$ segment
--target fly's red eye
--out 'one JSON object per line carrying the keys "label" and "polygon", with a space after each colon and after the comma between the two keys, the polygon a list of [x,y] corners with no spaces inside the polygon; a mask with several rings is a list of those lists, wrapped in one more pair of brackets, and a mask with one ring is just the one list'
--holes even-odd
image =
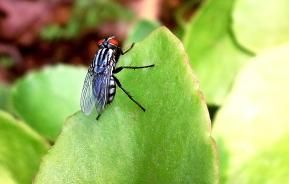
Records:
{"label": "fly's red eye", "polygon": [[117,40],[118,39],[112,38],[108,40],[109,44],[116,46],[119,46],[119,41]]}
{"label": "fly's red eye", "polygon": [[103,44],[104,40],[105,39],[102,39],[98,41],[97,44],[99,46]]}

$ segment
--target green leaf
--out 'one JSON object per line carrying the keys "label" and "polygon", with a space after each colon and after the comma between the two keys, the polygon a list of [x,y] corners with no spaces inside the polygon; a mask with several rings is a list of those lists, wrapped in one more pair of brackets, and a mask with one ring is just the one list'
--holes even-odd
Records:
{"label": "green leaf", "polygon": [[[142,40],[147,36],[154,30],[159,27],[160,27],[160,24],[158,22],[154,22],[147,20],[140,20],[133,26],[129,33],[128,38],[126,41],[126,43],[131,44],[131,43],[136,42],[138,42]],[[128,44],[124,44],[126,45]]]}
{"label": "green leaf", "polygon": [[9,100],[10,86],[6,85],[8,84],[2,84],[0,81],[0,110],[3,109],[1,110],[5,110],[9,109]]}
{"label": "green leaf", "polygon": [[257,183],[255,184],[264,183],[271,183],[273,184],[288,183],[289,179],[288,173],[289,169],[288,162],[289,164],[289,156],[288,158],[289,148],[288,144],[289,140],[289,137],[283,136],[285,137],[275,143],[274,146],[270,147],[249,160],[236,174],[233,178],[237,181],[240,181],[240,183]]}
{"label": "green leaf", "polygon": [[1,165],[0,168],[0,183],[3,184],[1,183],[6,184],[17,184],[17,183],[11,175],[12,174],[8,171],[7,171],[6,167],[5,169],[1,168]]}
{"label": "green leaf", "polygon": [[14,109],[20,117],[26,121],[32,127],[47,138],[54,141],[61,129],[63,123],[67,116],[68,116],[80,109],[79,101],[85,75],[87,70],[83,68],[79,68],[70,66],[61,66],[49,67],[41,71],[31,73],[21,79],[13,86],[12,92],[12,102]]}
{"label": "green leaf", "polygon": [[4,69],[7,69],[12,67],[15,63],[11,57],[7,56],[0,55],[0,67]]}
{"label": "green leaf", "polygon": [[131,11],[118,3],[112,0],[97,0],[93,1],[89,0],[82,0],[80,1],[75,1],[71,17],[69,21],[65,26],[55,25],[50,25],[44,28],[41,32],[41,37],[48,40],[59,39],[69,39],[74,38],[80,35],[84,30],[93,29],[98,28],[101,24],[117,20],[120,21],[131,19],[133,15]]}
{"label": "green leaf", "polygon": [[14,184],[18,183],[21,184],[32,183],[33,178],[35,175],[40,163],[41,158],[46,152],[48,148],[48,144],[35,132],[28,127],[22,122],[17,121],[10,115],[0,110],[0,183],[10,184]]}
{"label": "green leaf", "polygon": [[46,157],[36,178],[35,183],[55,183],[151,183],[217,183],[218,168],[216,164],[215,147],[210,136],[210,124],[209,115],[205,103],[199,90],[197,82],[188,63],[188,59],[181,43],[175,36],[166,29],[162,27],[151,34],[141,42],[137,43],[133,49],[125,56],[121,58],[120,65],[130,65],[137,66],[155,64],[154,68],[132,71],[122,71],[118,76],[124,87],[146,108],[146,112],[141,111],[122,91],[118,90],[114,101],[104,112],[97,122],[95,113],[88,117],[80,112],[69,118],[62,132],[53,148]]}
{"label": "green leaf", "polygon": [[279,1],[271,0],[236,0],[235,7],[233,13],[233,29],[239,42],[247,48],[255,52],[259,52],[265,49],[271,48],[278,45],[283,44],[289,41],[289,36],[288,32],[289,28],[289,0],[277,0]]}
{"label": "green leaf", "polygon": [[235,0],[207,0],[199,10],[198,14],[190,21],[187,27],[184,38],[184,44],[189,56],[192,67],[200,81],[202,90],[208,103],[215,105],[221,105],[229,92],[233,81],[240,68],[246,63],[251,54],[239,46],[230,30],[231,22],[230,16],[232,11],[232,6]]}
{"label": "green leaf", "polygon": [[[242,70],[234,86],[232,93],[228,98],[228,100],[217,115],[214,130],[214,137],[216,137],[217,143],[224,145],[220,147],[221,154],[226,154],[221,156],[221,164],[227,167],[221,169],[223,178],[227,178],[230,184],[236,181],[250,181],[245,183],[264,183],[262,182],[254,182],[256,178],[260,177],[260,171],[251,168],[260,168],[259,163],[255,158],[267,158],[263,161],[268,163],[264,169],[268,174],[261,173],[266,183],[270,183],[271,179],[279,174],[271,164],[278,162],[279,156],[288,157],[289,154],[288,149],[282,149],[280,146],[287,147],[287,143],[280,145],[279,142],[285,138],[288,138],[289,128],[289,99],[287,98],[289,93],[289,75],[288,71],[289,65],[289,45],[287,45],[263,54],[255,58]],[[276,163],[284,168],[289,172],[288,162]],[[280,155],[275,157],[270,157],[265,154],[267,150],[272,153]],[[248,174],[240,175],[241,170]],[[280,152],[277,150],[282,150],[285,152]],[[244,176],[249,178],[239,178]],[[287,174],[287,182],[289,178]],[[278,145],[275,150],[275,145]]]}

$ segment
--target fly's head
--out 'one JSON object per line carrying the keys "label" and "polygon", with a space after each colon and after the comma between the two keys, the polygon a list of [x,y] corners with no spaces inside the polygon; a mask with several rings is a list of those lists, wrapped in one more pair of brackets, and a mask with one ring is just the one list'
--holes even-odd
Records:
{"label": "fly's head", "polygon": [[121,47],[120,46],[119,40],[116,39],[115,36],[112,36],[105,38],[98,41],[97,44],[99,48],[107,48],[117,50]]}

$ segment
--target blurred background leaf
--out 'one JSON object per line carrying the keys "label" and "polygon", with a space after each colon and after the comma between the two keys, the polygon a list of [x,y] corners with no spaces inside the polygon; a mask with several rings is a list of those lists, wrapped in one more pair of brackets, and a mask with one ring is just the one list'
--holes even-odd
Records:
{"label": "blurred background leaf", "polygon": [[11,91],[13,107],[16,113],[32,127],[51,141],[55,140],[61,129],[63,123],[67,116],[68,116],[80,109],[79,101],[83,83],[86,73],[86,69],[78,67],[58,65],[60,66],[49,67],[37,72],[32,72],[15,83]]}
{"label": "blurred background leaf", "polygon": [[159,27],[160,27],[160,23],[147,20],[141,20],[136,23],[135,23],[128,34],[128,36],[126,40],[126,44],[124,45],[129,45],[134,42],[138,42],[143,40],[146,37],[154,30]]}
{"label": "blurred background leaf", "polygon": [[289,42],[289,36],[288,32],[289,28],[289,0],[257,0],[253,1],[249,0],[236,0],[233,13],[233,29],[239,42],[245,47],[255,52],[260,52],[267,48],[271,48],[275,46]]}
{"label": "blurred background leaf", "polygon": [[98,28],[102,24],[110,21],[123,20],[129,20],[132,16],[132,12],[114,1],[110,0],[79,0],[74,2],[73,8],[70,19],[67,24],[63,26],[59,25],[51,25],[44,28],[41,33],[42,38],[50,40],[57,39],[71,39],[76,37],[80,35],[84,29],[94,29]]}
{"label": "blurred background leaf", "polygon": [[6,84],[4,84],[0,83],[0,110],[8,110],[9,108],[9,104],[8,106],[9,102],[8,102],[10,91],[10,87]]}
{"label": "blurred background leaf", "polygon": [[192,67],[201,83],[201,88],[209,105],[221,105],[229,92],[235,77],[241,67],[246,64],[247,60],[252,54],[243,49],[235,40],[231,30],[231,19],[232,7],[235,1],[233,0],[207,0],[202,6],[197,13],[188,24],[183,38],[185,47],[188,53]]}
{"label": "blurred background leaf", "polygon": [[[264,183],[261,181],[266,181],[266,183],[280,183],[276,181],[289,181],[288,175],[289,169],[287,162],[281,162],[288,159],[288,145],[286,141],[288,137],[289,129],[289,118],[288,114],[289,104],[288,96],[289,92],[289,85],[288,81],[289,75],[288,71],[289,65],[289,46],[286,45],[267,52],[254,58],[241,72],[228,99],[217,115],[213,131],[218,145],[222,144],[223,146],[219,147],[221,154],[226,153],[226,155],[221,156],[221,163],[225,162],[226,168],[221,168],[223,182],[230,183]],[[276,166],[280,169],[276,171]]]}
{"label": "blurred background leaf", "polygon": [[7,68],[11,67],[14,63],[12,59],[12,58],[5,56],[1,56],[0,54],[0,68]]}
{"label": "blurred background leaf", "polygon": [[[160,28],[134,47],[128,54],[121,59],[122,64],[139,66],[151,64],[155,64],[154,68],[137,71],[125,71],[120,74],[119,78],[125,88],[141,103],[145,106],[147,111],[143,112],[119,90],[112,106],[107,108],[98,121],[95,120],[96,112],[88,117],[80,112],[69,118],[62,132],[53,148],[46,157],[36,178],[36,183],[149,183],[217,183],[218,170],[214,144],[210,136],[210,122],[208,113],[196,80],[188,64],[188,60],[181,42],[165,28]],[[167,57],[167,53],[171,53],[170,58]]]}
{"label": "blurred background leaf", "polygon": [[0,183],[7,184],[17,184],[26,184],[31,183],[38,169],[40,163],[41,157],[45,154],[49,147],[47,142],[43,139],[35,132],[22,122],[17,121],[10,115],[4,111],[0,111]]}
{"label": "blurred background leaf", "polygon": [[[288,155],[289,151],[288,143],[289,141],[288,136],[285,136],[279,140],[271,147],[269,147],[261,151],[258,155],[254,156],[249,160],[240,168],[239,172],[236,172],[232,178],[240,183],[257,183],[255,184],[264,183],[288,183],[289,179],[288,175],[289,167],[287,163],[289,163],[289,159]],[[230,182],[233,183],[234,181]]]}

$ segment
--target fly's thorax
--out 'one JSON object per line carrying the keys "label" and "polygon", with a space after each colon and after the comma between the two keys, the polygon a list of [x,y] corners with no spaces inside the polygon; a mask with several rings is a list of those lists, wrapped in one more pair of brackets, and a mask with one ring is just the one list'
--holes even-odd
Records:
{"label": "fly's thorax", "polygon": [[100,49],[97,55],[98,55],[97,60],[97,66],[106,66],[108,65],[108,61],[112,58],[113,54],[113,50],[112,49],[104,48],[102,49]]}
{"label": "fly's thorax", "polygon": [[97,73],[101,73],[101,72],[105,71],[106,68],[110,66],[110,67],[114,67],[116,64],[116,60],[115,58],[117,57],[114,49],[106,48],[100,48],[95,55],[93,60],[91,64],[91,68],[93,68],[93,71]]}

